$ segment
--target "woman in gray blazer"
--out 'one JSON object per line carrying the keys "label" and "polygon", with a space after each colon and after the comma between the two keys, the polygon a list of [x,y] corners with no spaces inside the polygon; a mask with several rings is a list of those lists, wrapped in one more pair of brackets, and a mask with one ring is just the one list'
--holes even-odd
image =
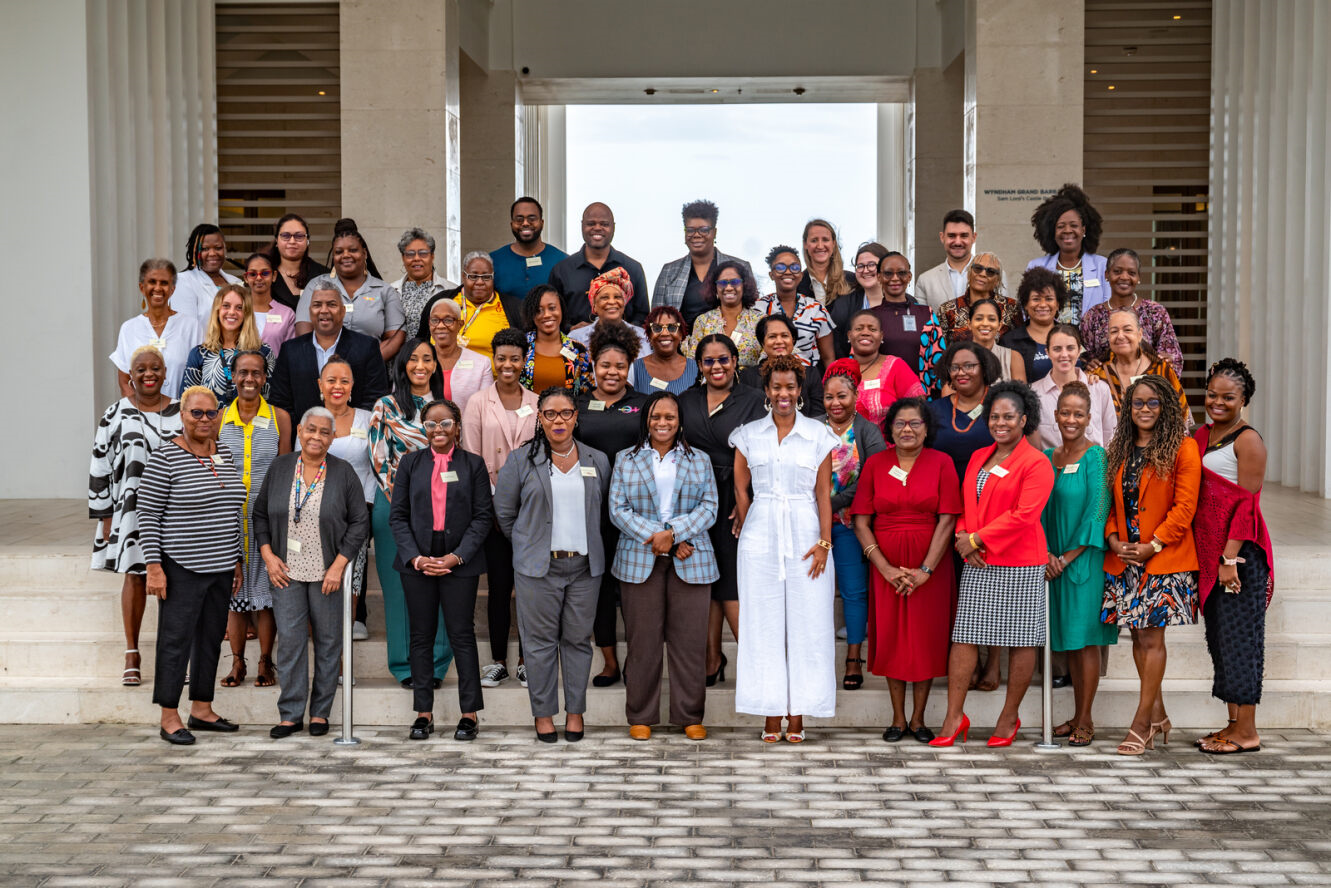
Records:
{"label": "woman in gray blazer", "polygon": [[[342,631],[342,603],[333,593],[340,591],[344,569],[364,545],[370,529],[362,485],[352,465],[327,452],[335,437],[334,416],[324,407],[309,407],[296,430],[302,449],[275,457],[253,506],[254,534],[273,589],[273,607],[277,625],[276,669],[281,689],[278,703],[281,722],[269,731],[275,740],[301,732],[308,699],[311,736],[325,735],[337,684]],[[315,665],[312,691],[308,683],[307,646],[310,626],[314,632]]]}
{"label": "woman in gray blazer", "polygon": [[557,740],[553,717],[558,711],[558,676],[563,674],[566,741],[573,742],[583,739],[586,689],[592,658],[591,636],[601,577],[607,566],[601,531],[601,515],[611,477],[607,455],[573,439],[578,413],[569,390],[553,386],[539,395],[537,433],[526,448],[512,452],[498,474],[494,496],[495,515],[502,532],[512,540],[518,622],[526,664],[530,700],[538,741],[552,743]]}

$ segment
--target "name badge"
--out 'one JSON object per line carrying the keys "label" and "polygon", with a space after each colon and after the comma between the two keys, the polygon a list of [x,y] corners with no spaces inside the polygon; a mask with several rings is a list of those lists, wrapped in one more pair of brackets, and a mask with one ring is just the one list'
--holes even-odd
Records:
{"label": "name badge", "polygon": [[472,369],[474,364],[473,360],[467,359],[469,360],[459,360],[455,365],[455,369]]}
{"label": "name badge", "polygon": [[469,344],[469,338],[465,336],[459,335],[456,340],[460,347],[467,348]]}
{"label": "name badge", "polygon": [[970,411],[967,412],[967,416],[972,419],[976,419],[982,415],[983,411],[983,405],[978,405]]}
{"label": "name badge", "polygon": [[148,345],[160,351],[166,348],[166,341],[165,337],[149,338]]}
{"label": "name badge", "polygon": [[899,481],[904,485],[907,481],[908,473],[899,466],[893,466],[889,471],[889,475]]}
{"label": "name badge", "polygon": [[991,474],[999,478],[1004,478],[1009,474],[1008,470],[1001,466],[995,466],[990,471]]}
{"label": "name badge", "polygon": [[582,466],[580,469],[580,473],[582,477],[593,478],[597,477],[597,473],[594,466]]}
{"label": "name badge", "polygon": [[912,315],[903,315],[902,320],[903,330],[906,332],[917,332],[917,327],[916,318]]}
{"label": "name badge", "polygon": [[268,429],[271,425],[271,421],[269,417],[256,415],[253,420],[252,423],[255,428],[262,429]]}
{"label": "name badge", "polygon": [[283,319],[281,314],[277,313],[268,313],[266,317],[266,322],[271,323],[281,323]]}
{"label": "name badge", "polygon": [[444,471],[440,473],[440,478],[442,482],[446,484],[458,481],[458,475],[456,471],[450,470],[448,471]]}
{"label": "name badge", "polygon": [[354,303],[345,303],[344,305],[346,314],[352,314],[354,311]]}
{"label": "name badge", "polygon": [[524,404],[515,411],[517,416],[524,418],[533,414],[535,410],[529,405]]}
{"label": "name badge", "polygon": [[224,465],[225,463],[224,457],[220,454],[214,454],[210,457],[214,465]]}
{"label": "name badge", "polygon": [[1099,287],[1101,284],[1101,280],[1094,278],[1088,278],[1083,280],[1083,288],[1095,287]]}
{"label": "name badge", "polygon": [[1142,375],[1135,375],[1130,377],[1130,384],[1135,382],[1142,378]]}
{"label": "name badge", "polygon": [[603,412],[606,408],[606,402],[601,400],[590,400],[588,404],[588,410],[595,412]]}
{"label": "name badge", "polygon": [[354,438],[363,439],[367,439],[367,430],[363,428],[353,427],[350,431],[350,436]]}
{"label": "name badge", "polygon": [[1063,470],[1064,474],[1074,474],[1078,472],[1080,464],[1078,463],[1073,463],[1065,466]]}
{"label": "name badge", "polygon": [[652,378],[649,383],[652,388],[660,390],[664,390],[668,389],[669,383],[663,380],[656,378]]}
{"label": "name badge", "polygon": [[576,351],[570,347],[566,346],[561,348],[560,355],[570,361],[576,360],[578,356]]}
{"label": "name badge", "polygon": [[288,553],[292,555],[296,555],[300,554],[302,547],[301,541],[293,538],[288,540]]}
{"label": "name badge", "polygon": [[542,264],[542,260],[540,256],[526,257],[525,261],[526,267],[530,268],[533,267],[540,267]]}
{"label": "name badge", "polygon": [[863,380],[863,388],[866,390],[876,390],[881,388],[881,380],[876,378],[870,379]]}

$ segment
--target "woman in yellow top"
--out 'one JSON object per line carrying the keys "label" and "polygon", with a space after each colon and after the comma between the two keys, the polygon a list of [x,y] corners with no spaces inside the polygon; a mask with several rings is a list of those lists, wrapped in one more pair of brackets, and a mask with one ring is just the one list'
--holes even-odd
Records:
{"label": "woman in yellow top", "polygon": [[463,262],[464,273],[462,286],[457,300],[462,313],[456,341],[463,347],[479,353],[490,359],[493,355],[491,343],[496,332],[516,325],[517,319],[510,319],[494,287],[494,271],[493,262],[489,254],[482,251],[472,251],[465,256]]}

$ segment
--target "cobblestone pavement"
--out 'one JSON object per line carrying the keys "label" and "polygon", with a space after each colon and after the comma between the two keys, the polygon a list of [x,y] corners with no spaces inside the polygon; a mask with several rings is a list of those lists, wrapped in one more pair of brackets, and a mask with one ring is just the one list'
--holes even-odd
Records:
{"label": "cobblestone pavement", "polygon": [[1331,885],[1331,754],[1326,737],[1304,732],[1268,733],[1262,753],[1217,759],[1197,754],[1181,731],[1167,748],[1136,759],[1117,757],[1107,739],[1086,751],[989,750],[973,740],[965,749],[933,750],[911,742],[889,747],[871,730],[811,731],[811,743],[763,746],[753,731],[715,731],[707,742],[693,743],[670,731],[638,744],[615,729],[592,729],[582,744],[537,745],[527,730],[489,730],[470,746],[442,738],[409,744],[405,728],[360,729],[363,745],[345,749],[305,735],[274,743],[256,726],[231,736],[202,734],[194,748],[176,749],[157,740],[155,728],[132,726],[0,727],[0,885],[144,886],[275,885],[622,886],[761,883],[886,886],[918,883],[1084,885]]}

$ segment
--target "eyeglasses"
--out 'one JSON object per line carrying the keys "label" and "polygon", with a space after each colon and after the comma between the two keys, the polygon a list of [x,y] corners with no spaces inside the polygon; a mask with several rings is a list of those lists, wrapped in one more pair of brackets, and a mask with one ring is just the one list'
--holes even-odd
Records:
{"label": "eyeglasses", "polygon": [[1144,400],[1134,398],[1131,403],[1132,409],[1136,410],[1145,409],[1157,410],[1161,408],[1163,402],[1158,398],[1152,398]]}
{"label": "eyeglasses", "polygon": [[952,364],[949,370],[949,375],[954,375],[959,372],[972,373],[979,371],[981,365],[977,362],[960,364],[956,363]]}
{"label": "eyeglasses", "polygon": [[690,237],[697,236],[701,236],[705,237],[711,234],[715,229],[711,226],[699,226],[697,227],[687,227],[684,229],[686,236]]}
{"label": "eyeglasses", "polygon": [[802,270],[802,266],[797,262],[792,264],[780,263],[776,263],[771,266],[771,270],[779,274],[789,273],[794,274],[799,274]]}
{"label": "eyeglasses", "polygon": [[906,279],[911,277],[912,272],[909,270],[885,270],[880,272],[880,276],[884,278],[899,278]]}
{"label": "eyeglasses", "polygon": [[1001,273],[1001,269],[996,267],[990,267],[972,263],[971,270],[980,275],[989,276],[996,276]]}
{"label": "eyeglasses", "polygon": [[863,273],[869,273],[876,272],[877,268],[877,263],[869,262],[855,265],[855,271]]}
{"label": "eyeglasses", "polygon": [[739,278],[729,278],[727,279],[717,279],[716,286],[718,290],[730,288],[737,289],[742,289],[744,281]]}
{"label": "eyeglasses", "polygon": [[434,251],[426,249],[427,250],[407,250],[402,252],[402,257],[406,259],[423,258],[429,258]]}
{"label": "eyeglasses", "polygon": [[492,273],[477,274],[471,273],[465,273],[464,276],[468,282],[488,282],[494,280],[494,274]]}
{"label": "eyeglasses", "polygon": [[273,273],[271,270],[253,270],[244,272],[244,277],[252,279],[267,279],[272,277]]}
{"label": "eyeglasses", "polygon": [[572,408],[564,408],[566,409],[556,410],[550,409],[541,411],[541,415],[546,421],[551,422],[558,420],[568,420],[574,417],[576,410]]}
{"label": "eyeglasses", "polygon": [[657,334],[664,332],[674,333],[680,331],[680,324],[673,322],[668,323],[653,323],[649,325],[650,331]]}
{"label": "eyeglasses", "polygon": [[431,317],[428,322],[428,326],[432,328],[436,327],[451,328],[457,325],[459,319],[452,316],[446,316],[438,318]]}
{"label": "eyeglasses", "polygon": [[220,411],[217,409],[196,409],[189,410],[192,419],[199,420],[204,418],[211,419],[215,419],[218,415]]}
{"label": "eyeglasses", "polygon": [[277,235],[277,239],[288,242],[303,242],[308,240],[308,235],[303,232],[282,232]]}
{"label": "eyeglasses", "polygon": [[446,419],[441,421],[427,421],[422,424],[424,431],[428,434],[432,433],[437,430],[441,430],[446,432],[451,430],[456,426],[456,421],[452,419]]}
{"label": "eyeglasses", "polygon": [[703,358],[702,361],[704,367],[710,367],[717,365],[724,367],[729,366],[731,359],[729,355]]}
{"label": "eyeglasses", "polygon": [[893,431],[902,431],[908,429],[913,431],[917,431],[923,428],[926,424],[921,420],[895,420],[892,425]]}

